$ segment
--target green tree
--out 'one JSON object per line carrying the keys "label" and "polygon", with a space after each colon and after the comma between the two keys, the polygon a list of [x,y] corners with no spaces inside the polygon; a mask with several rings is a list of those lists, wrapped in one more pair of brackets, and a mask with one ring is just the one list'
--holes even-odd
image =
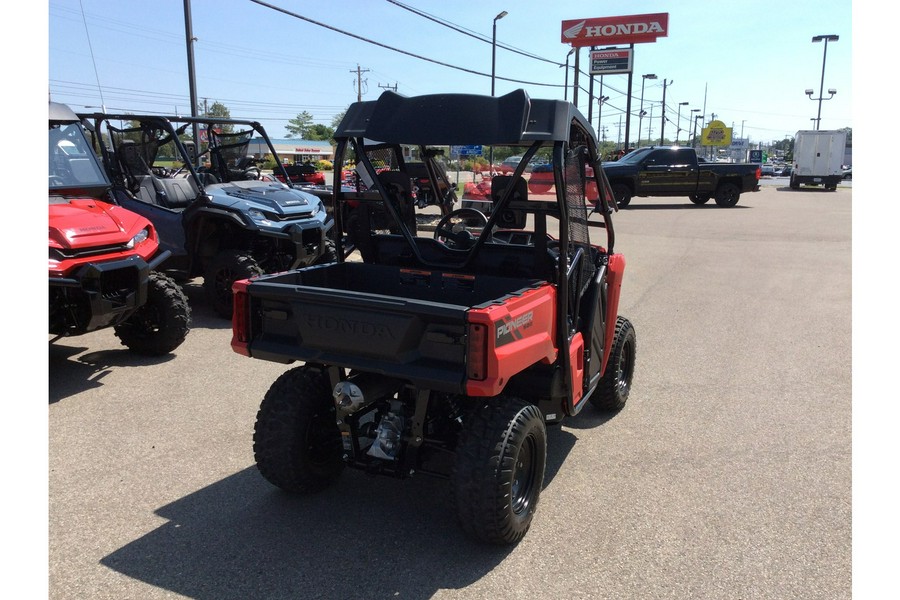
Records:
{"label": "green tree", "polygon": [[303,139],[312,140],[331,140],[334,134],[334,128],[320,124],[314,124],[309,129]]}
{"label": "green tree", "polygon": [[307,137],[314,125],[313,122],[313,117],[308,111],[303,111],[291,120],[289,120],[285,128],[288,132],[286,136],[288,138],[296,137],[302,139],[313,139]]}
{"label": "green tree", "polygon": [[331,123],[332,127],[336,130],[345,116],[348,109],[344,109],[344,110],[334,116]]}
{"label": "green tree", "polygon": [[[231,117],[230,110],[223,104],[217,101],[215,101],[204,110],[200,109],[199,114],[203,117],[216,117],[226,119],[230,119]],[[220,130],[224,133],[230,133],[234,130],[232,125],[223,125]]]}

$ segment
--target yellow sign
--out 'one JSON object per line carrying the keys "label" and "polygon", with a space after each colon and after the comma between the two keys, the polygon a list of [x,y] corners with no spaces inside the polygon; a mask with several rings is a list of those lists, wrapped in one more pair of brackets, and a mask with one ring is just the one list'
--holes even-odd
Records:
{"label": "yellow sign", "polygon": [[707,127],[702,128],[701,144],[708,146],[730,146],[732,139],[732,128],[726,127],[722,121],[714,120]]}

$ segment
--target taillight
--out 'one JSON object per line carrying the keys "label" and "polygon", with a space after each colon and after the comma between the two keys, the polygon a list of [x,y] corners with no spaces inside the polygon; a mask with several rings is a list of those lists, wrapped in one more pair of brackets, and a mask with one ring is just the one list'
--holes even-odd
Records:
{"label": "taillight", "polygon": [[756,178],[758,181],[761,177],[761,167],[758,167],[756,171]]}
{"label": "taillight", "polygon": [[482,381],[486,379],[487,365],[487,329],[484,324],[469,324],[468,339],[467,366],[467,375],[469,379]]}
{"label": "taillight", "polygon": [[241,280],[234,283],[233,298],[233,303],[232,326],[233,335],[231,345],[234,352],[250,357],[248,344],[249,340],[249,295],[246,290],[247,280]]}

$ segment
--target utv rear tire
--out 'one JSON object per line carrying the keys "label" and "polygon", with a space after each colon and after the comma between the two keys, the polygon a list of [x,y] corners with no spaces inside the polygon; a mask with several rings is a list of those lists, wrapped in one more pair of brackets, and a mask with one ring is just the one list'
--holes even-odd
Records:
{"label": "utv rear tire", "polygon": [[498,395],[468,417],[457,446],[455,462],[451,478],[452,495],[456,514],[462,529],[467,535],[484,542],[501,545],[517,543],[526,534],[534,516],[543,483],[546,464],[546,430],[542,414],[536,406],[518,398]]}
{"label": "utv rear tire", "polygon": [[223,318],[231,320],[233,309],[233,297],[232,286],[235,281],[260,275],[264,272],[253,257],[240,251],[232,250],[225,250],[214,256],[207,267],[204,278],[204,287],[208,301],[216,313]]}
{"label": "utv rear tire", "polygon": [[626,207],[630,204],[632,197],[631,189],[627,185],[621,184],[616,184],[611,186],[612,192],[617,204],[617,206],[621,208]]}
{"label": "utv rear tire", "polygon": [[341,435],[336,423],[336,416],[327,372],[305,365],[285,372],[274,382],[265,395],[258,412],[253,436],[255,461],[260,472],[270,483],[288,492],[307,493],[323,489],[337,479],[344,467]]}
{"label": "utv rear tire", "polygon": [[715,201],[718,206],[727,208],[735,206],[738,202],[740,195],[740,190],[736,185],[729,183],[723,183],[717,188],[715,196]]}
{"label": "utv rear tire", "polygon": [[179,285],[169,276],[156,272],[151,272],[149,276],[146,303],[124,322],[114,327],[115,334],[126,347],[139,354],[157,356],[172,352],[185,340],[191,324],[191,311],[187,298]]}
{"label": "utv rear tire", "polygon": [[620,315],[617,319],[611,354],[604,373],[597,387],[590,397],[590,401],[596,408],[606,411],[618,411],[625,407],[630,391],[634,372],[636,355],[636,336],[634,328],[630,321]]}

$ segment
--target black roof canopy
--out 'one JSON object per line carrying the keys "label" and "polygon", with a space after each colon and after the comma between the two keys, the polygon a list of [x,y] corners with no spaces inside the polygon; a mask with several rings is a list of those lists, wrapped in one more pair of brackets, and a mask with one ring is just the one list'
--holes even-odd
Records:
{"label": "black roof canopy", "polygon": [[525,91],[520,89],[499,97],[468,94],[438,94],[409,97],[389,91],[384,92],[376,101],[358,102],[351,105],[334,134],[336,140],[359,137],[383,143],[425,145],[529,145],[535,141],[568,141],[572,120],[578,121],[586,132],[592,132],[592,128],[582,114],[571,103],[555,100],[531,99]]}

